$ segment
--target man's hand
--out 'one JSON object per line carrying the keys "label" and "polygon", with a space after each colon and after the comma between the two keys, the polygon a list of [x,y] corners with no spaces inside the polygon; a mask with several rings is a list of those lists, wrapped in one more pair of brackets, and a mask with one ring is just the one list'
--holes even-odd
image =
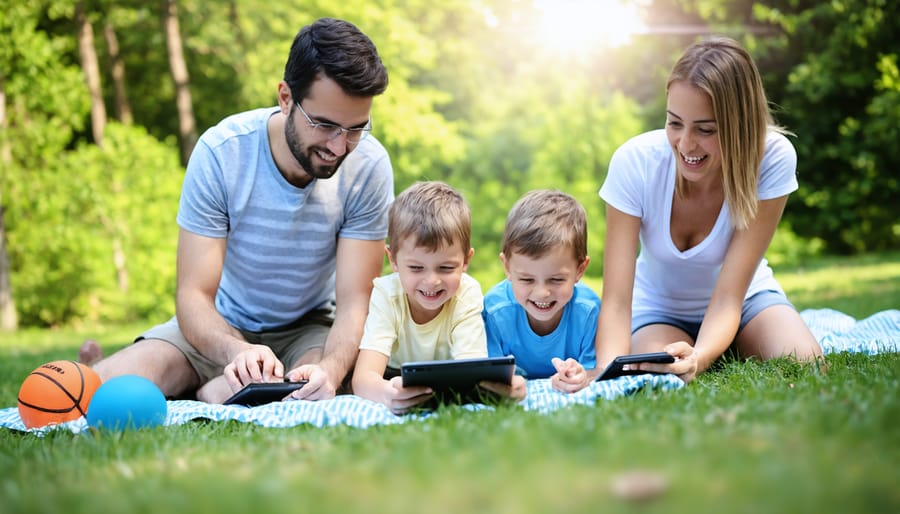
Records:
{"label": "man's hand", "polygon": [[316,364],[304,364],[288,372],[286,376],[289,381],[294,381],[307,380],[308,382],[305,386],[293,392],[290,397],[299,400],[323,400],[335,398],[336,392],[336,387],[329,379],[327,372],[320,366]]}
{"label": "man's hand", "polygon": [[240,352],[224,369],[223,374],[233,393],[250,383],[259,382],[275,382],[283,380],[284,372],[284,365],[278,360],[270,347],[263,345],[251,345],[245,350]]}

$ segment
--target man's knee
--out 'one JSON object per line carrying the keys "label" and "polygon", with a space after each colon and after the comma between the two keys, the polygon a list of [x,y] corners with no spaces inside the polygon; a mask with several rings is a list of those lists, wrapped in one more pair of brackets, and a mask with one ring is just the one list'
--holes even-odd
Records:
{"label": "man's knee", "polygon": [[157,339],[141,339],[95,364],[94,368],[104,382],[112,377],[131,374],[144,377],[154,382],[168,398],[178,396],[186,391],[196,389],[199,385],[199,378],[185,355],[177,348],[168,342]]}

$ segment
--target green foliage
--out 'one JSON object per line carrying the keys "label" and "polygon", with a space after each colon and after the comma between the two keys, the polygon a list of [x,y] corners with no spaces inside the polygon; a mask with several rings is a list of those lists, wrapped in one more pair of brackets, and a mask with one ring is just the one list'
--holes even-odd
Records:
{"label": "green foliage", "polygon": [[[27,325],[56,325],[72,320],[118,320],[171,315],[174,295],[174,258],[177,233],[174,223],[182,174],[177,155],[171,146],[156,141],[141,128],[107,124],[103,148],[84,143],[73,151],[64,153],[41,169],[31,170],[27,190],[12,196],[7,210],[8,242],[15,296],[22,321]],[[120,248],[127,289],[123,289],[117,277],[116,244]]]}
{"label": "green foliage", "polygon": [[[43,166],[67,146],[74,132],[81,130],[89,105],[80,68],[66,57],[74,44],[71,37],[47,33],[39,27],[43,8],[66,2],[21,2],[2,0],[0,22],[0,77],[6,98],[6,130],[0,133],[0,141],[8,145],[12,153],[13,164],[21,166],[24,170]],[[16,166],[3,172],[4,199],[17,196],[6,189],[16,177]]]}
{"label": "green foliage", "polygon": [[[603,207],[597,196],[612,151],[630,136],[662,125],[665,77],[674,60],[695,34],[654,32],[621,47],[590,46],[571,54],[557,52],[540,34],[541,13],[532,2],[448,0],[437,5],[426,0],[265,2],[258,0],[218,2],[178,0],[179,20],[199,132],[237,111],[273,104],[288,48],[298,29],[321,15],[352,20],[374,40],[390,73],[390,87],[373,105],[374,132],[391,154],[397,192],[417,180],[445,180],[462,191],[473,207],[475,258],[469,271],[487,288],[504,276],[497,255],[507,211],[526,190],[554,187],[572,194],[584,204],[590,218],[588,279],[600,282],[605,231]],[[160,21],[165,2],[84,1],[93,28],[104,96],[109,107],[114,101],[110,57],[102,29],[108,24],[116,33],[136,130],[111,125],[103,150],[89,147],[89,100],[80,66],[73,16],[76,0],[0,1],[0,74],[6,98],[7,126],[0,137],[13,154],[0,179],[17,306],[23,323],[42,325],[169,315],[172,303],[175,224],[180,171],[169,162],[178,125],[164,31]],[[900,162],[900,74],[893,34],[898,27],[898,5],[882,0],[843,0],[823,4],[797,1],[641,0],[648,25],[699,24],[740,39],[758,58],[781,122],[797,133],[801,189],[792,198],[767,257],[778,266],[825,252],[897,247],[900,236],[895,169]],[[745,26],[762,22],[785,27],[783,37],[752,33]],[[122,254],[129,287],[124,290],[114,262]],[[146,176],[125,178],[125,170]]]}
{"label": "green foliage", "polygon": [[775,233],[766,254],[766,258],[772,267],[788,266],[794,263],[806,262],[823,254],[824,241],[818,237],[804,238],[799,237],[792,229],[789,222],[782,221]]}
{"label": "green foliage", "polygon": [[790,57],[792,67],[781,90],[782,121],[796,134],[801,189],[788,207],[790,221],[800,236],[822,238],[828,251],[853,252],[900,247],[900,207],[896,200],[900,190],[900,179],[895,171],[900,165],[900,78],[896,35],[900,29],[900,3],[883,0],[843,0],[793,8],[793,4],[756,9],[760,16],[784,27],[788,35],[779,41],[774,51]]}

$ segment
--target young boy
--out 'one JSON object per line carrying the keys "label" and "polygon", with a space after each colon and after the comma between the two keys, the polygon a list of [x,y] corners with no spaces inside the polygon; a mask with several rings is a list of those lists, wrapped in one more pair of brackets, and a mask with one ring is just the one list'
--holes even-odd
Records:
{"label": "young boy", "polygon": [[448,185],[440,182],[418,182],[397,196],[389,211],[387,255],[394,273],[375,279],[358,358],[352,380],[354,394],[386,405],[397,415],[430,399],[432,391],[426,387],[403,387],[399,369],[404,362],[425,360],[487,357],[485,329],[482,318],[483,298],[479,282],[465,273],[474,251],[470,245],[471,215],[469,207],[461,195]]}
{"label": "young boy", "polygon": [[580,203],[568,194],[552,190],[536,190],[526,194],[512,208],[507,219],[500,256],[507,278],[492,288],[485,297],[484,317],[490,356],[514,354],[519,372],[529,379],[550,377],[553,387],[564,392],[576,392],[590,383],[584,367],[594,368],[596,359],[594,342],[601,300],[589,287],[579,282],[588,264],[586,214]]}

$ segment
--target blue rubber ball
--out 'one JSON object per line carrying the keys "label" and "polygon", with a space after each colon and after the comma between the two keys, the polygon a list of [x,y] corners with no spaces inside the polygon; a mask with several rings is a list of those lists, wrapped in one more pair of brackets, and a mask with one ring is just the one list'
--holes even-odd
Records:
{"label": "blue rubber ball", "polygon": [[90,402],[86,416],[87,424],[93,428],[113,430],[139,429],[163,424],[166,420],[167,406],[165,397],[161,391],[152,381],[138,375],[123,375],[108,380],[98,388]]}

